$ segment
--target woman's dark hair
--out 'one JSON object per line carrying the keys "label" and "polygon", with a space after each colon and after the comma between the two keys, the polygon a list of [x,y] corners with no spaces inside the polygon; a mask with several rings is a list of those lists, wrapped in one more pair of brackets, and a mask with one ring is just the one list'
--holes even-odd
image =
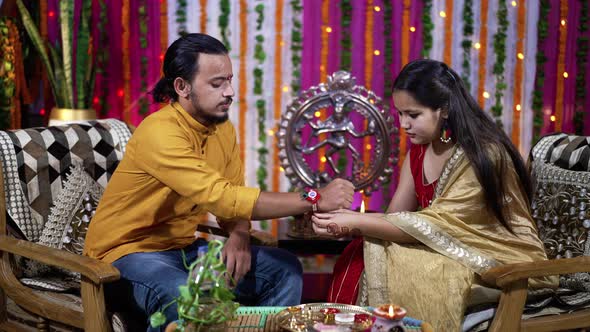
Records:
{"label": "woman's dark hair", "polygon": [[222,55],[228,53],[227,48],[218,40],[208,35],[199,33],[190,33],[178,39],[171,44],[167,50],[164,58],[163,67],[163,72],[164,76],[158,81],[151,93],[155,102],[165,103],[171,100],[178,101],[178,95],[175,91],[173,84],[175,79],[178,77],[182,78],[190,82],[198,72],[199,56],[201,53]]}
{"label": "woman's dark hair", "polygon": [[[530,203],[532,194],[532,187],[531,180],[520,154],[507,136],[498,124],[482,110],[474,99],[468,92],[462,80],[457,73],[441,62],[433,60],[423,59],[408,63],[402,70],[394,82],[394,91],[404,91],[410,94],[417,102],[434,110],[443,109],[449,110],[447,122],[452,134],[452,139],[460,145],[473,166],[477,177],[483,188],[486,204],[490,210],[508,230],[513,231],[508,224],[505,200],[506,189],[504,176],[507,165],[505,150],[510,157]],[[497,152],[500,162],[497,168],[488,152],[490,147]]]}

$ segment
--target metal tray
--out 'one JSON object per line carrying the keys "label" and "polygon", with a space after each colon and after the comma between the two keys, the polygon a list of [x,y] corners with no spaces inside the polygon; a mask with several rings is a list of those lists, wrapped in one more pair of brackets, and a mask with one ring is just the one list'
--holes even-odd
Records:
{"label": "metal tray", "polygon": [[[280,327],[285,331],[300,332],[311,332],[316,331],[312,326],[317,322],[322,322],[324,319],[324,314],[320,312],[321,309],[330,308],[334,308],[340,310],[340,313],[366,314],[371,317],[374,315],[368,310],[360,306],[332,303],[308,303],[290,307],[279,312],[274,318]],[[292,308],[300,308],[294,310]]]}

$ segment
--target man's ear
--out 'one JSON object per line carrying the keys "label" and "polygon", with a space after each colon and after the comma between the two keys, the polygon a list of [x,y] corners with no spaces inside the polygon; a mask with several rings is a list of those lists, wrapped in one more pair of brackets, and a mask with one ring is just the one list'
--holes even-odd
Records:
{"label": "man's ear", "polygon": [[189,97],[191,88],[189,84],[183,79],[179,77],[178,77],[174,80],[173,84],[175,91],[178,95],[178,96],[186,99]]}

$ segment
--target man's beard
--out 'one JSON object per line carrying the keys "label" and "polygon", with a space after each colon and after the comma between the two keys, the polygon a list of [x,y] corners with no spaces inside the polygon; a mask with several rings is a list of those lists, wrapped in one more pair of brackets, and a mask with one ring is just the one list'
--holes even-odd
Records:
{"label": "man's beard", "polygon": [[[227,111],[222,115],[219,116],[217,115],[210,114],[204,111],[201,107],[194,92],[191,92],[190,97],[191,102],[195,108],[196,112],[209,124],[220,124],[225,122],[229,119],[229,115]],[[228,101],[229,102],[231,103],[232,98],[230,97]]]}

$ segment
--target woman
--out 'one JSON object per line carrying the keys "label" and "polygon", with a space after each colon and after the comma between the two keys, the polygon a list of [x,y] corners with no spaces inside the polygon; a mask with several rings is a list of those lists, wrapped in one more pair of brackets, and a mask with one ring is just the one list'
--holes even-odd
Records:
{"label": "woman", "polygon": [[[529,176],[519,153],[499,126],[482,110],[468,93],[460,77],[444,63],[432,60],[417,60],[406,65],[395,81],[393,95],[401,126],[413,144],[402,166],[398,187],[386,214],[364,214],[343,210],[332,213],[318,213],[312,218],[314,229],[319,235],[337,237],[353,234],[364,235],[364,251],[359,246],[360,241],[354,241],[342,256],[335,269],[330,301],[349,299],[357,303],[375,305],[394,302],[406,307],[411,316],[428,321],[441,331],[459,331],[471,287],[479,283],[478,275],[496,265],[547,259],[529,211],[532,189]],[[555,279],[532,281],[533,286],[551,286]]]}

